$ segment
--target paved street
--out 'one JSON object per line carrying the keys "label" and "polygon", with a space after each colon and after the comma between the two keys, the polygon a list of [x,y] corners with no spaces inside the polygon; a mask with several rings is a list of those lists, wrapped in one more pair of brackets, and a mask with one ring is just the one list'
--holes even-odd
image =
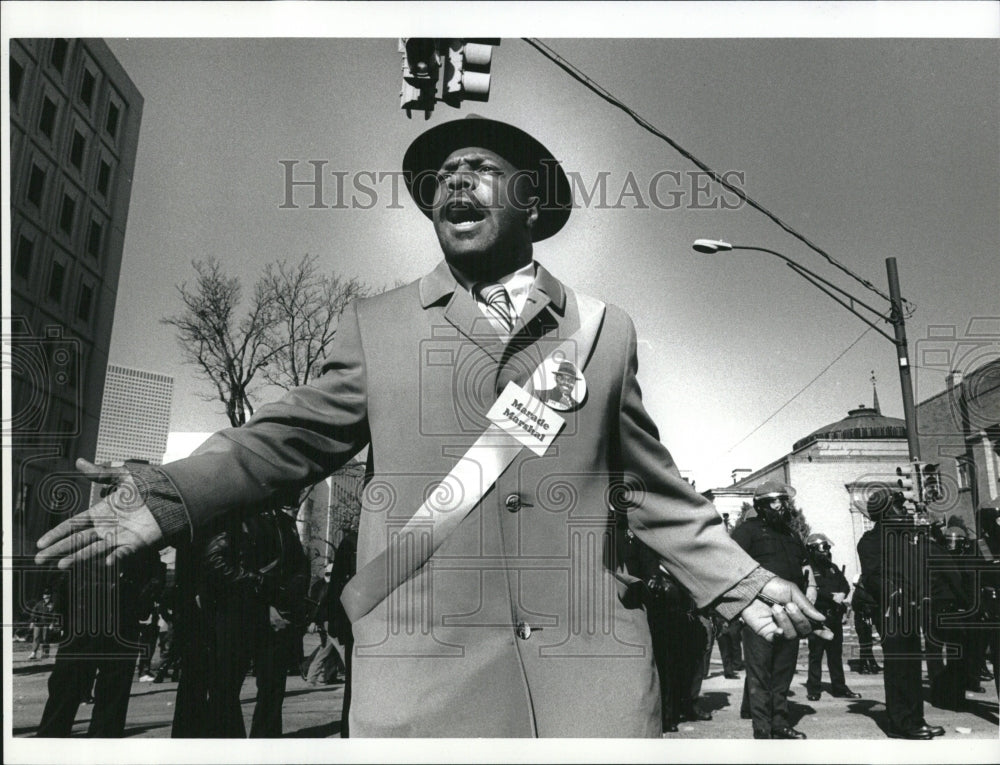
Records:
{"label": "paved street", "polygon": [[[812,739],[885,739],[881,727],[885,724],[884,695],[881,676],[863,676],[848,670],[848,684],[864,697],[853,701],[832,698],[826,692],[818,703],[806,701],[804,650],[792,688],[791,706],[794,724]],[[288,690],[284,706],[284,730],[287,737],[327,737],[339,735],[339,718],[343,695],[343,684],[312,687],[296,676],[288,678]],[[716,650],[712,666],[712,675],[703,685],[703,706],[714,713],[712,722],[681,723],[679,732],[665,735],[667,739],[730,738],[751,738],[750,722],[738,717],[743,680],[724,679]],[[13,686],[14,703],[13,736],[32,736],[40,718],[47,694],[46,683],[53,660],[28,662],[28,645],[14,643]],[[968,693],[969,709],[960,713],[941,710],[925,704],[925,714],[929,723],[945,726],[948,739],[998,739],[998,702],[993,683],[988,681],[985,694]],[[126,733],[127,737],[169,737],[176,683],[153,684],[134,681]],[[248,678],[243,687],[244,714],[248,729],[253,709],[255,687],[253,678]],[[85,735],[92,707],[83,704],[80,709],[73,735]],[[316,635],[306,635],[306,651],[311,651],[317,643]]]}

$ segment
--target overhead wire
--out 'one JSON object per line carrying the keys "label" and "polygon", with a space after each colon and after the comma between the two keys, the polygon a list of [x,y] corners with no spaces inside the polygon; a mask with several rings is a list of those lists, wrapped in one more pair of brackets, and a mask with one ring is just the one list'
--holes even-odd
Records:
{"label": "overhead wire", "polygon": [[868,327],[861,334],[814,377],[797,392],[763,421],[727,450],[726,453],[730,453],[737,447],[747,440],[794,401],[803,393],[856,345],[861,341],[868,332],[872,331],[873,327]]}
{"label": "overhead wire", "polygon": [[[796,230],[741,189],[728,181],[721,175],[639,114],[575,66],[544,43],[535,38],[521,38],[526,42],[568,74],[607,102],[623,111],[641,127],[665,142],[722,186],[733,193],[774,222],[783,230],[803,243],[867,289],[891,302],[890,297],[869,281],[856,274],[802,234]],[[903,299],[907,316],[912,315],[914,308],[909,302]]]}

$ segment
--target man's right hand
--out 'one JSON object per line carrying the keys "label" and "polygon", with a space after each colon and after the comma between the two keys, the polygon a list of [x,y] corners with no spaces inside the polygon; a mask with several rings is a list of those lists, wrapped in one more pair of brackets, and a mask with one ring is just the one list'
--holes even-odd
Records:
{"label": "man's right hand", "polygon": [[108,566],[141,549],[149,547],[158,548],[164,544],[163,533],[148,507],[144,504],[130,474],[123,468],[101,469],[86,460],[78,459],[75,466],[91,480],[103,484],[115,484],[116,488],[111,494],[90,508],[63,522],[42,536],[36,544],[40,549],[34,560],[39,565],[56,561],[59,568],[66,569],[80,562],[103,556]]}
{"label": "man's right hand", "polygon": [[771,643],[776,637],[791,639],[803,637],[813,632],[822,639],[830,639],[834,636],[829,629],[821,625],[814,631],[810,624],[810,619],[821,623],[825,618],[821,612],[817,611],[802,592],[793,583],[775,576],[763,588],[757,598],[748,605],[741,614],[746,625],[756,633]]}

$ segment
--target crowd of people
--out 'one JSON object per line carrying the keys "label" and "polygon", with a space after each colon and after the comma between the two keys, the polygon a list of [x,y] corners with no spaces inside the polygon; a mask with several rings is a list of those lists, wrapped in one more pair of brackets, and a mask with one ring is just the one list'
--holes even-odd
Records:
{"label": "crowd of people", "polygon": [[[248,672],[255,676],[258,694],[249,736],[274,738],[282,734],[281,709],[287,673],[298,673],[312,686],[346,682],[340,732],[349,736],[350,671],[353,636],[339,595],[356,570],[357,534],[347,528],[323,576],[306,587],[306,561],[289,513],[274,511],[236,522],[233,518],[178,555],[176,578],[168,587],[165,566],[151,553],[133,559],[113,578],[105,567],[90,567],[73,581],[63,576],[58,599],[48,586],[26,612],[32,648],[29,660],[48,657],[51,642],[60,646],[37,736],[69,736],[80,703],[95,704],[88,735],[116,738],[124,733],[131,681],[163,683],[168,675],[179,684],[173,729],[174,737],[246,737],[239,695]],[[767,481],[754,492],[754,512],[731,532],[740,545],[772,570],[796,576],[832,634],[808,636],[807,701],[821,699],[824,657],[832,697],[861,699],[846,683],[842,628],[852,614],[857,642],[854,671],[861,675],[882,673],[873,651],[874,631],[884,642],[890,735],[921,739],[940,735],[923,720],[919,667],[924,661],[930,681],[929,703],[940,709],[960,710],[966,707],[966,692],[983,693],[982,680],[996,680],[997,566],[1000,530],[993,508],[979,514],[984,536],[979,540],[961,525],[916,527],[893,496],[879,497],[869,508],[877,526],[858,544],[864,571],[852,588],[832,556],[833,542],[821,532],[799,538],[791,523],[793,487]],[[716,642],[725,679],[737,679],[745,671],[740,716],[752,721],[754,738],[804,738],[789,722],[788,697],[799,653],[799,641],[774,644],[761,641],[739,621],[703,613],[650,548],[628,532],[628,567],[639,575],[638,593],[648,621],[659,679],[663,732],[676,733],[680,722],[711,722],[713,714],[698,703]],[[920,543],[920,557],[907,565],[887,566],[876,548],[888,536],[908,529]],[[886,585],[894,608],[910,607],[920,625],[919,633],[901,637],[890,610],[880,607]],[[93,602],[113,603],[112,631],[93,635]],[[317,633],[321,642],[308,657],[301,656],[302,634],[309,628]],[[926,570],[925,588],[904,574]],[[889,502],[887,517],[876,501]]]}
{"label": "crowd of people", "polygon": [[[168,584],[166,567],[151,549],[130,558],[121,566],[88,565],[71,574],[56,575],[58,597],[50,586],[26,612],[34,645],[29,660],[48,657],[51,642],[58,645],[48,684],[48,697],[35,735],[42,737],[69,737],[80,705],[93,704],[87,735],[114,739],[124,735],[132,682],[178,683],[171,736],[179,738],[246,738],[240,695],[247,675],[255,677],[257,695],[249,736],[273,738],[282,736],[282,706],[288,674],[300,674],[313,685],[349,681],[350,624],[344,617],[338,594],[354,571],[355,533],[347,529],[325,576],[308,591],[309,566],[290,513],[275,509],[243,518],[232,516],[178,551],[173,581]],[[302,656],[303,635],[309,628],[321,633],[321,647],[308,658]],[[343,736],[349,704],[349,690],[345,692]]]}

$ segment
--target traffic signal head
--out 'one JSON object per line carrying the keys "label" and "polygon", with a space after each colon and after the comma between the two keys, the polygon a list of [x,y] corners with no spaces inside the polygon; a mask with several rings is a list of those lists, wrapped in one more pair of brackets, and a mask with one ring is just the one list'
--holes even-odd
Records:
{"label": "traffic signal head", "polygon": [[499,39],[491,40],[471,40],[453,39],[448,42],[448,52],[445,68],[443,99],[452,106],[459,106],[462,100],[487,101],[490,93],[492,55],[493,47],[499,44]]}
{"label": "traffic signal head", "polygon": [[923,498],[925,502],[935,502],[944,498],[944,493],[941,481],[941,476],[938,463],[927,463],[922,466],[921,484],[923,491]]}
{"label": "traffic signal head", "polygon": [[898,466],[895,471],[897,476],[896,485],[904,501],[916,505],[922,502],[920,486],[921,475],[919,463],[914,463],[904,466]]}
{"label": "traffic signal head", "polygon": [[433,38],[401,38],[399,42],[399,50],[402,55],[402,73],[401,108],[406,109],[408,117],[411,109],[423,110],[428,118],[435,105],[441,60],[437,48],[437,41]]}

